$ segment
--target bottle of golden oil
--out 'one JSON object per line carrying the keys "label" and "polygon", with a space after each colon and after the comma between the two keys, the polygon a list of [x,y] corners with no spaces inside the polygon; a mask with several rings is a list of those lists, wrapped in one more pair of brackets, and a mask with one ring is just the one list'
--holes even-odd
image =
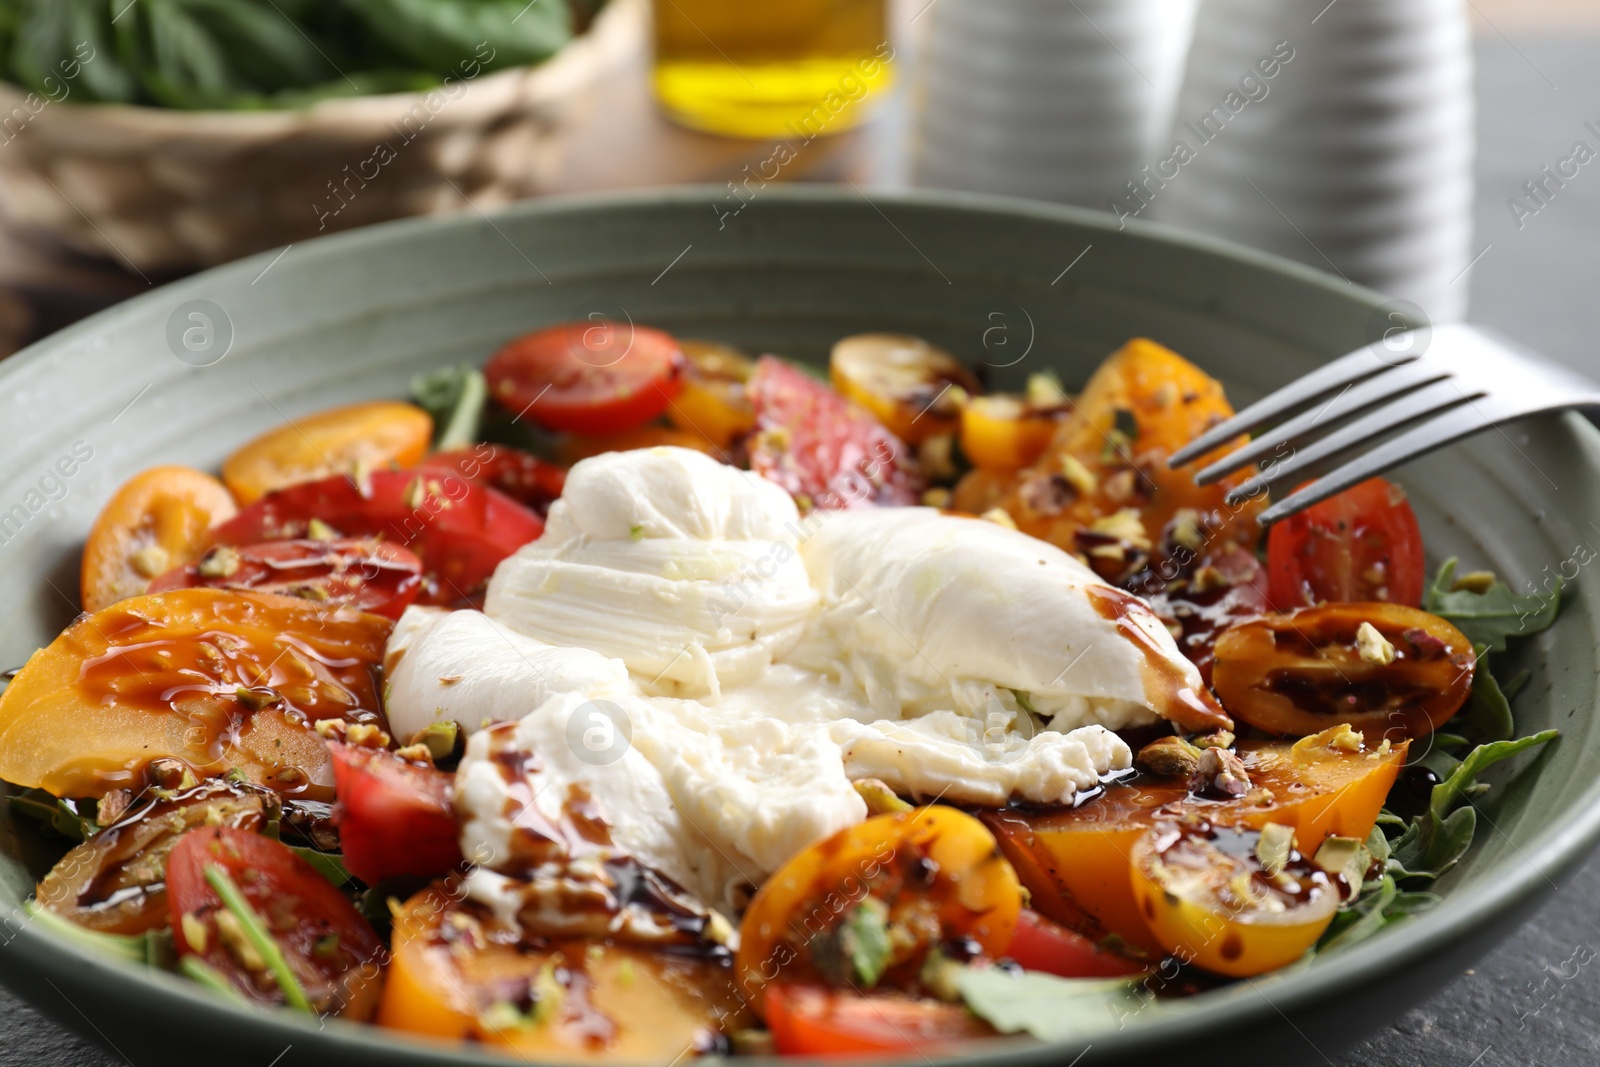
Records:
{"label": "bottle of golden oil", "polygon": [[667,115],[684,125],[721,134],[806,140],[848,129],[860,123],[893,80],[893,49],[887,37],[886,0],[653,0],[655,55],[653,78],[654,90]]}

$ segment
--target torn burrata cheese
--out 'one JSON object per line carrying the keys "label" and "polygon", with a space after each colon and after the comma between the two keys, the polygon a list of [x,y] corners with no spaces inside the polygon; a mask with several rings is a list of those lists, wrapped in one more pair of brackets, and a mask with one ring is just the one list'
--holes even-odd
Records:
{"label": "torn burrata cheese", "polygon": [[1141,601],[1115,590],[1061,550],[995,524],[914,508],[815,513],[802,520],[788,494],[769,482],[689,450],[660,448],[597,456],[575,465],[542,537],[502,563],[490,584],[484,612],[408,609],[389,645],[389,713],[399,737],[446,717],[472,735],[456,779],[465,854],[486,869],[475,891],[504,898],[509,883],[492,875],[526,873],[530,846],[547,857],[554,827],[599,820],[608,844],[713,905],[731,910],[792,854],[867,815],[853,782],[876,777],[904,795],[995,806],[1016,799],[1061,804],[1131,766],[1131,752],[1112,729],[1170,718],[1191,726],[1226,721],[1165,629]]}

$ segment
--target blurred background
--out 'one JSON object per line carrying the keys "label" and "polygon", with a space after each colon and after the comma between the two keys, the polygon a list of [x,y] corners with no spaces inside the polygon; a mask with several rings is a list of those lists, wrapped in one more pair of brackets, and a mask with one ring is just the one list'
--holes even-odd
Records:
{"label": "blurred background", "polygon": [[206,0],[0,0],[0,350],[9,351],[96,309],[205,266],[393,217],[448,211],[486,211],[523,197],[688,183],[709,184],[707,210],[725,222],[758,205],[761,188],[775,182],[847,182],[858,196],[924,186],[1038,198],[1209,233],[1275,252],[1396,296],[1411,317],[1483,321],[1581,367],[1600,313],[1577,284],[1596,267],[1600,178],[1584,174],[1600,147],[1600,3],[1568,0],[768,0]]}

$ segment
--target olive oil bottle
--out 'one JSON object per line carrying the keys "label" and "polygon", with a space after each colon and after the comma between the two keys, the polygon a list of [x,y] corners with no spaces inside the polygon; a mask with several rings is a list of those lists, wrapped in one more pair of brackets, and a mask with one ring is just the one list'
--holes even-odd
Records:
{"label": "olive oil bottle", "polygon": [[849,129],[863,121],[893,78],[894,51],[887,37],[886,0],[654,0],[654,92],[667,115],[683,125],[716,133],[758,138],[773,137],[804,141]]}

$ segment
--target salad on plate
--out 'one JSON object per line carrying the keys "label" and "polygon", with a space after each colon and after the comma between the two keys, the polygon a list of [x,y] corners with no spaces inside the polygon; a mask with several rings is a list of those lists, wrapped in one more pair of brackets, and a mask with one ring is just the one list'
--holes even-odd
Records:
{"label": "salad on plate", "polygon": [[1004,1034],[1064,1041],[1238,980],[1305,965],[1433,906],[1431,887],[1471,847],[1485,768],[1552,740],[1554,730],[1519,737],[1509,702],[1528,677],[1502,666],[1509,644],[1554,622],[1559,596],[1518,595],[1493,575],[1445,561],[1430,575],[1418,521],[1400,486],[1375,478],[1264,531],[1261,498],[1229,499],[1253,470],[1204,488],[1166,457],[1232,411],[1218,381],[1155,341],[1130,340],[1072,396],[1048,373],[1007,394],[949,353],[917,337],[870,333],[840,339],[825,370],[639,326],[595,321],[554,325],[508,342],[482,367],[447,367],[414,381],[410,401],[374,400],[302,417],[241,445],[216,472],[162,465],[129,479],[86,532],[79,617],[0,690],[0,769],[13,811],[66,842],[28,908],[42,928],[135,962],[180,973],[226,1000],[545,1057],[668,1063],[699,1054],[930,1053]]}

